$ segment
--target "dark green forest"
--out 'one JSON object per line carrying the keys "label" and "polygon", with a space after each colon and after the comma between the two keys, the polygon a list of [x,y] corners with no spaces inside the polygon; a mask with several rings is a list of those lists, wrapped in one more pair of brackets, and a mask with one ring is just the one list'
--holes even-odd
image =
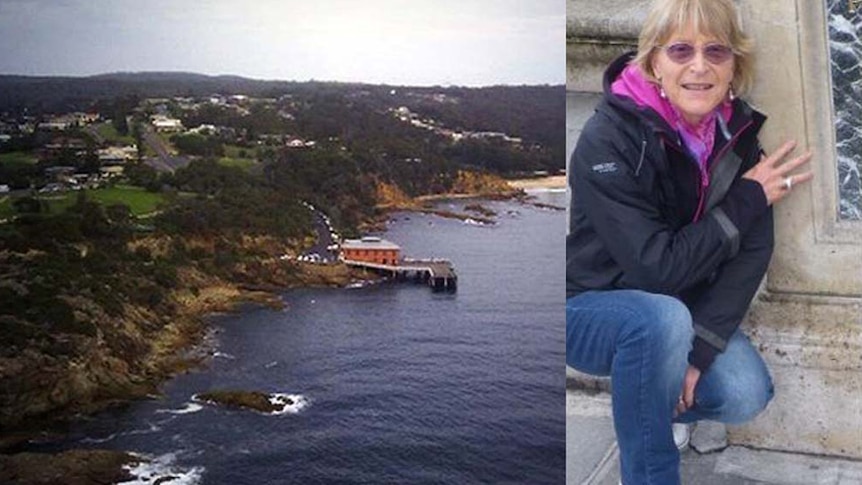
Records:
{"label": "dark green forest", "polygon": [[245,130],[248,136],[296,128],[311,137],[341,137],[348,142],[355,137],[353,126],[374,121],[371,113],[383,113],[391,107],[405,106],[423,116],[435,119],[450,129],[503,132],[523,139],[526,147],[534,149],[527,158],[498,167],[503,171],[536,168],[554,171],[565,167],[565,86],[496,86],[476,88],[454,87],[416,87],[315,82],[261,81],[232,76],[208,76],[185,73],[121,73],[78,78],[53,77],[0,76],[0,113],[26,113],[31,116],[78,111],[98,111],[105,117],[118,120],[142,99],[160,97],[226,95],[236,94],[275,99],[291,97],[301,110],[307,110],[309,114],[293,123],[279,118],[275,112],[262,107],[245,120],[236,119],[228,112],[215,106],[187,118],[188,126],[203,123],[220,124]]}

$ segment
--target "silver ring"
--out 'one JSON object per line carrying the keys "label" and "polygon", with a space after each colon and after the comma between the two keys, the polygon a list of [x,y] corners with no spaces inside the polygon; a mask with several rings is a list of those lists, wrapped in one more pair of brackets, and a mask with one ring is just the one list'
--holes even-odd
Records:
{"label": "silver ring", "polygon": [[792,189],[792,177],[793,176],[784,178],[784,188],[789,191]]}

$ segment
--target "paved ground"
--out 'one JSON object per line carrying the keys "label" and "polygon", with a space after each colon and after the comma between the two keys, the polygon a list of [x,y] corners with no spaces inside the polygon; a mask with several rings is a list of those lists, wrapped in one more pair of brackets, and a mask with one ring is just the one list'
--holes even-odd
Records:
{"label": "paved ground", "polygon": [[[735,446],[730,446],[714,452],[700,453],[690,448],[683,452],[681,470],[682,480],[685,485],[862,485],[862,462],[826,457],[758,450]],[[620,480],[618,454],[612,425],[609,394],[602,392],[567,389],[567,442],[566,475],[567,485],[617,485]]]}

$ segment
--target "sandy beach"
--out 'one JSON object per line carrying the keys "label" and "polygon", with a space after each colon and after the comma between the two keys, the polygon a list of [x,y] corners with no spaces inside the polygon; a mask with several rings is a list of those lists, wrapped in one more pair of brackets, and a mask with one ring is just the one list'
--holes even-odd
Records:
{"label": "sandy beach", "polygon": [[536,189],[562,189],[567,187],[567,179],[565,175],[555,175],[557,176],[552,176],[536,178],[509,180],[508,184],[514,188],[527,190]]}

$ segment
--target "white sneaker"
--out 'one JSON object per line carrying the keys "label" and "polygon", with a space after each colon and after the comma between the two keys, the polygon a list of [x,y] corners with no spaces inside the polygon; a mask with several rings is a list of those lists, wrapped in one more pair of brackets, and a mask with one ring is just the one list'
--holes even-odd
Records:
{"label": "white sneaker", "polygon": [[677,448],[681,451],[685,450],[688,446],[690,441],[690,428],[688,424],[678,423],[672,423],[672,429],[674,441]]}

